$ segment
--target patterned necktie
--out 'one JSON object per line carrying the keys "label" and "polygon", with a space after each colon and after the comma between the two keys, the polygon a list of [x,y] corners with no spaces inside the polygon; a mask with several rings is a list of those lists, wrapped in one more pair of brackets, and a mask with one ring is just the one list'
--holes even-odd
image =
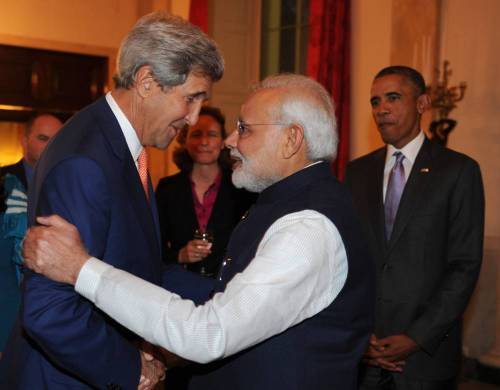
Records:
{"label": "patterned necktie", "polygon": [[391,236],[395,220],[401,197],[405,184],[405,176],[403,164],[404,156],[401,152],[395,152],[394,155],[396,159],[395,163],[390,173],[387,186],[384,209],[385,209],[385,220],[386,238],[388,242]]}
{"label": "patterned necktie", "polygon": [[141,182],[147,198],[149,202],[148,180],[148,167],[147,169],[148,162],[148,158],[147,153],[145,148],[143,148],[138,158],[138,170]]}

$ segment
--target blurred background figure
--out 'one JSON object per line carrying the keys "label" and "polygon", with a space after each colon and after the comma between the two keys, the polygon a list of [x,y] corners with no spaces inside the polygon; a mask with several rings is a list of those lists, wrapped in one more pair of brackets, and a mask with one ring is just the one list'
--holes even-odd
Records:
{"label": "blurred background figure", "polygon": [[228,152],[224,147],[224,140],[226,136],[225,119],[220,110],[214,107],[205,106],[201,108],[198,123],[188,128],[184,128],[179,134],[177,140],[181,146],[174,153],[174,161],[181,172],[161,179],[156,190],[162,242],[163,260],[167,263],[182,263],[188,270],[212,277],[216,275],[230,235],[234,227],[255,200],[256,195],[234,187],[231,181],[230,160]]}
{"label": "blurred background figure", "polygon": [[20,303],[20,291],[19,287],[20,277],[19,266],[23,263],[19,247],[27,228],[27,191],[35,165],[49,141],[59,130],[62,126],[61,121],[53,115],[45,114],[35,115],[27,123],[20,140],[23,151],[23,158],[16,163],[8,166],[0,167],[0,284],[2,288],[0,296],[0,355],[14,321]]}

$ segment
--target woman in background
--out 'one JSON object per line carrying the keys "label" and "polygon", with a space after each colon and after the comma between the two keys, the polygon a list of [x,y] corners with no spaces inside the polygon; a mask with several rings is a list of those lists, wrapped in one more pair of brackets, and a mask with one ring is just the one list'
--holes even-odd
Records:
{"label": "woman in background", "polygon": [[[174,151],[174,161],[181,171],[177,174],[160,179],[156,192],[162,240],[163,260],[167,263],[181,263],[191,271],[211,277],[215,277],[219,269],[231,232],[242,216],[256,199],[256,195],[234,187],[231,181],[230,160],[227,149],[224,149],[224,140],[226,136],[225,119],[218,108],[205,106],[201,109],[198,123],[180,131],[177,140],[181,146]],[[201,239],[203,233],[205,240]]]}

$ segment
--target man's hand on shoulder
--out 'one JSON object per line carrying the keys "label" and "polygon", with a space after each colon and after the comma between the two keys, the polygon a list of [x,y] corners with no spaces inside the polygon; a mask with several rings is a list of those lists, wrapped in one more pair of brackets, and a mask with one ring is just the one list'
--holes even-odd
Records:
{"label": "man's hand on shoulder", "polygon": [[85,249],[82,242],[78,231],[76,227],[57,215],[53,215],[48,217],[37,217],[37,222],[41,225],[31,227],[26,234],[23,245],[24,264],[29,268],[55,281],[74,285],[81,269],[90,256]]}

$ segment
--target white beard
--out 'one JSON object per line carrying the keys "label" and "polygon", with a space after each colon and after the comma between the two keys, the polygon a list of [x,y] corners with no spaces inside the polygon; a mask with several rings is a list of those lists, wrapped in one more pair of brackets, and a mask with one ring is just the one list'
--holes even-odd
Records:
{"label": "white beard", "polygon": [[280,180],[280,178],[274,176],[266,177],[262,177],[255,173],[255,165],[249,160],[242,156],[237,151],[232,151],[231,155],[240,159],[241,159],[241,163],[239,167],[234,170],[232,174],[232,181],[236,188],[243,188],[251,192],[260,193],[268,187]]}

